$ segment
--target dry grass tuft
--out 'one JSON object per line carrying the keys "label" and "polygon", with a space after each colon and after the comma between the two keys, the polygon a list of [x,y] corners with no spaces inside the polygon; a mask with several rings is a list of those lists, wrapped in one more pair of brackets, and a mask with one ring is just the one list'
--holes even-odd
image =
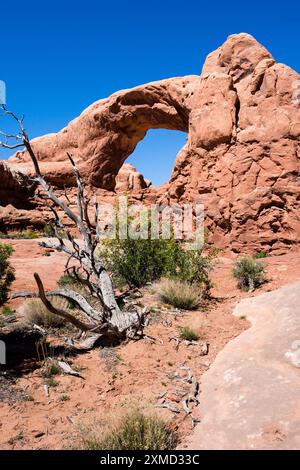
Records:
{"label": "dry grass tuft", "polygon": [[180,338],[184,340],[191,341],[198,341],[199,339],[199,335],[194,330],[189,327],[182,327],[180,331]]}
{"label": "dry grass tuft", "polygon": [[[113,424],[110,421],[108,424],[100,423],[89,426],[82,426],[79,430],[78,435],[72,447],[81,450],[166,450],[174,448],[176,444],[176,435],[168,426],[165,422],[155,415],[146,415],[138,410],[134,410],[121,417],[118,422]],[[105,427],[106,431],[102,432]]]}
{"label": "dry grass tuft", "polygon": [[192,310],[197,308],[201,302],[202,294],[200,287],[196,284],[191,284],[185,281],[168,279],[164,279],[158,283],[157,288],[161,300],[165,302],[174,306],[174,307],[188,310]]}
{"label": "dry grass tuft", "polygon": [[[40,299],[37,298],[28,300],[23,304],[23,308],[25,323],[32,325],[35,324],[42,327],[48,328],[52,327],[57,328],[65,325],[64,319],[59,316],[52,313],[46,308]],[[68,310],[69,304],[67,300],[61,297],[55,296],[51,297],[52,304],[57,308],[64,310]]]}

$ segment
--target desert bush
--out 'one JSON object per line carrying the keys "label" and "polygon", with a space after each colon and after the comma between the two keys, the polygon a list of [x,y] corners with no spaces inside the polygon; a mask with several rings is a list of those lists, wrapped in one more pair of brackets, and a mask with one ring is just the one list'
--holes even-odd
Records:
{"label": "desert bush", "polygon": [[52,375],[56,375],[60,373],[60,368],[55,364],[51,364],[49,367],[49,374]]}
{"label": "desert bush", "polygon": [[258,262],[255,258],[251,257],[243,257],[237,261],[233,270],[233,275],[238,281],[238,287],[243,290],[249,291],[253,290],[262,284],[266,281],[266,268],[264,263]]}
{"label": "desert bush", "polygon": [[157,289],[161,300],[176,307],[188,310],[192,310],[198,307],[202,297],[200,288],[198,284],[191,284],[186,281],[182,281],[177,279],[164,279],[158,284]]}
{"label": "desert bush", "polygon": [[212,285],[209,276],[210,271],[213,269],[213,262],[214,253],[210,252],[205,257],[202,250],[184,250],[179,244],[179,248],[174,259],[172,264],[166,274],[170,278],[184,281],[192,285],[197,285],[201,287],[203,297],[208,296]]}
{"label": "desert bush", "polygon": [[[56,234],[54,226],[52,223],[48,223],[50,224],[46,224],[43,229],[43,234],[44,236],[49,238],[56,237]],[[67,231],[61,228],[60,229],[56,229],[57,231],[57,232],[62,239],[66,239],[67,237]]]}
{"label": "desert bush", "polygon": [[13,252],[13,246],[5,244],[0,244],[0,305],[4,304],[8,298],[9,289],[11,285],[15,278],[14,271],[9,262],[9,259]]}
{"label": "desert bush", "polygon": [[[47,328],[52,327],[54,328],[63,326],[65,322],[63,318],[50,312],[45,306],[40,299],[36,298],[37,299],[31,299],[26,301],[23,306],[24,315],[26,323],[31,325],[35,324]],[[52,303],[56,308],[64,310],[68,310],[69,306],[68,301],[64,298],[58,296],[54,296],[50,299]]]}
{"label": "desert bush", "polygon": [[40,234],[30,229],[26,230],[24,230],[19,232],[15,232],[7,234],[3,233],[0,233],[0,238],[7,239],[36,239],[40,237]]}
{"label": "desert bush", "polygon": [[255,252],[254,257],[255,259],[259,259],[266,258],[268,255],[268,253],[264,251],[260,251],[256,253]]}
{"label": "desert bush", "polygon": [[15,310],[10,307],[11,306],[4,305],[0,310],[1,314],[5,316],[13,315],[15,311]]}
{"label": "desert bush", "polygon": [[199,337],[199,335],[193,330],[189,327],[184,327],[180,329],[180,338],[184,340],[191,341],[198,341]]}
{"label": "desert bush", "polygon": [[47,378],[46,379],[44,383],[49,387],[53,387],[54,388],[58,386],[58,381],[55,380],[53,376],[51,376]]}
{"label": "desert bush", "polygon": [[29,230],[21,231],[21,232],[17,234],[16,238],[21,239],[36,239],[40,237],[40,233],[36,232],[32,230],[28,229]]}
{"label": "desert bush", "polygon": [[45,378],[49,378],[55,375],[58,375],[61,371],[61,370],[57,363],[53,362],[52,360],[48,360],[45,364],[45,365],[42,371],[42,376]]}
{"label": "desert bush", "polygon": [[63,402],[65,401],[69,401],[70,400],[70,396],[66,394],[62,394],[61,396],[60,394],[59,400]]}
{"label": "desert bush", "polygon": [[202,285],[204,291],[208,292],[211,287],[211,283],[209,277],[209,273],[212,268],[211,257],[204,257],[202,250],[194,250],[186,251],[182,244],[172,238],[167,240],[163,239],[154,240],[148,239],[137,239],[139,240],[127,239],[123,240],[115,239],[107,241],[102,252],[107,268],[113,272],[114,276],[118,283],[125,282],[131,287],[135,287],[139,288],[164,276],[185,281],[189,283],[197,283]]}
{"label": "desert bush", "polygon": [[49,223],[45,225],[43,231],[44,236],[47,237],[52,238],[50,237],[55,237],[55,231],[53,225],[50,223]]}
{"label": "desert bush", "polygon": [[108,268],[112,271],[118,283],[125,282],[130,286],[139,288],[152,281],[161,277],[172,263],[172,259],[175,255],[177,247],[173,240],[153,240],[149,239],[135,240],[129,238],[124,240],[116,239],[107,241],[103,255]]}
{"label": "desert bush", "polygon": [[175,447],[175,433],[169,428],[165,422],[156,416],[146,415],[139,411],[134,411],[123,416],[118,425],[112,426],[103,434],[103,429],[98,430],[94,425],[91,429],[81,428],[76,445],[76,449],[88,450],[167,450]]}

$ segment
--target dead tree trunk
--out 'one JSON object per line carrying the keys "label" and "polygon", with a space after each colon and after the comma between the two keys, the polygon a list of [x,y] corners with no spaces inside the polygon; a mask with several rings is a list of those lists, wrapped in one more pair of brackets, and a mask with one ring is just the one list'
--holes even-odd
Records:
{"label": "dead tree trunk", "polygon": [[[143,330],[145,312],[132,312],[122,311],[117,304],[111,279],[96,251],[99,244],[100,236],[98,222],[99,213],[97,200],[95,194],[93,204],[93,221],[89,216],[90,200],[85,193],[85,186],[72,156],[67,154],[75,175],[77,184],[77,212],[72,211],[68,203],[68,199],[59,198],[41,173],[38,161],[23,125],[23,118],[19,119],[15,114],[9,111],[2,105],[5,115],[10,116],[16,121],[19,127],[19,133],[15,134],[0,133],[5,138],[5,142],[0,142],[1,147],[15,149],[19,147],[25,147],[35,168],[35,182],[41,190],[39,194],[53,213],[53,223],[56,241],[43,242],[42,246],[66,253],[68,257],[66,264],[66,273],[71,274],[89,289],[89,293],[101,304],[101,309],[96,309],[91,306],[84,296],[73,290],[63,289],[50,293],[50,295],[60,295],[74,301],[84,316],[85,321],[81,321],[69,312],[55,308],[46,293],[41,279],[37,272],[34,276],[37,284],[39,297],[50,312],[60,316],[83,331],[93,333],[86,341],[87,347],[91,347],[100,336],[105,336],[112,338],[123,339],[134,336]],[[76,239],[62,221],[58,211],[62,211],[79,233],[80,239]],[[25,292],[13,295],[16,297],[29,297],[35,294]],[[75,261],[75,266],[70,266],[71,261]],[[61,235],[62,230],[65,234],[66,239]],[[15,141],[11,146],[10,139]]]}

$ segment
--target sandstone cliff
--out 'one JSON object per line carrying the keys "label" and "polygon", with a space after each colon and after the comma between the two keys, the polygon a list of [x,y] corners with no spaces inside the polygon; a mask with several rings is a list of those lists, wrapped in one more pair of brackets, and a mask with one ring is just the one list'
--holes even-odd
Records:
{"label": "sandstone cliff", "polygon": [[[121,91],[92,105],[60,132],[34,139],[32,143],[49,180],[58,187],[74,185],[73,176],[66,162],[66,151],[71,152],[91,187],[98,188],[101,194],[111,194],[115,187],[119,191],[129,190],[145,201],[196,201],[205,203],[207,226],[210,240],[218,245],[240,251],[261,249],[278,251],[300,243],[300,218],[299,214],[300,184],[299,146],[300,134],[300,105],[293,99],[294,85],[300,76],[286,65],[276,63],[271,54],[251,36],[245,33],[230,36],[222,46],[207,57],[200,76],[190,76],[164,80]],[[177,156],[169,183],[157,191],[140,176],[120,176],[116,186],[116,178],[124,162],[150,128],[164,128],[186,131],[188,135],[187,143]],[[28,154],[18,151],[9,161],[10,168],[28,174]]]}

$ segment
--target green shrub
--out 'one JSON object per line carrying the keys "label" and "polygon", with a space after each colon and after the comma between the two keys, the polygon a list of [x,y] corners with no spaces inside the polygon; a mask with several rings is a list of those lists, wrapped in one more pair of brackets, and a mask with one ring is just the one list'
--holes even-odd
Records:
{"label": "green shrub", "polygon": [[212,260],[214,255],[209,254],[205,258],[201,250],[193,250],[185,251],[179,244],[179,248],[174,259],[172,264],[167,272],[166,271],[167,276],[173,279],[178,279],[194,285],[196,284],[201,287],[203,297],[208,296],[212,285],[209,277],[209,273],[213,267]]}
{"label": "green shrub", "polygon": [[116,239],[107,241],[103,255],[107,268],[112,271],[118,283],[126,282],[129,286],[139,288],[152,281],[159,278],[165,273],[166,269],[170,264],[177,248],[175,242],[168,240],[153,240],[149,239],[143,240],[128,239],[122,240]]}
{"label": "green shrub", "polygon": [[180,308],[188,310],[196,309],[198,307],[202,297],[201,292],[199,285],[193,284],[183,281],[176,279],[164,279],[159,283],[157,287],[160,298],[165,302],[174,306],[177,308]]}
{"label": "green shrub", "polygon": [[7,316],[14,314],[15,310],[8,306],[3,306],[0,311],[1,311],[2,315]]}
{"label": "green shrub", "polygon": [[54,364],[51,364],[49,367],[49,374],[52,375],[56,375],[60,373],[60,369],[58,365]]}
{"label": "green shrub", "polygon": [[148,239],[144,240],[140,239],[138,240],[128,239],[122,240],[116,239],[107,241],[104,245],[101,255],[102,255],[107,268],[112,271],[118,283],[125,282],[130,286],[139,288],[145,285],[149,282],[159,279],[163,276],[181,280],[191,283],[198,283],[202,285],[204,291],[208,292],[211,286],[209,278],[209,272],[212,268],[211,259],[204,257],[202,251],[185,251],[182,245],[172,238],[168,240],[161,239],[155,240]]}
{"label": "green shrub", "polygon": [[54,225],[51,223],[48,224],[46,224],[43,229],[43,235],[46,237],[53,238],[51,237],[56,237],[56,232],[57,231],[58,235],[63,239],[68,239],[66,230],[61,228],[56,228],[58,229],[55,231]]}
{"label": "green shrub", "polygon": [[50,223],[49,223],[45,225],[43,231],[45,237],[50,237],[48,238],[55,237],[55,231],[53,225]]}
{"label": "green shrub", "polygon": [[264,251],[261,251],[256,253],[255,252],[254,257],[255,259],[259,259],[266,258],[268,255],[268,253]]}
{"label": "green shrub", "polygon": [[103,430],[96,431],[94,425],[92,429],[82,429],[77,443],[76,448],[87,450],[121,450],[125,451],[132,450],[166,450],[174,448],[176,441],[174,432],[170,430],[164,421],[155,416],[148,416],[139,411],[135,411],[124,416],[120,421],[117,426],[111,426],[103,435]]}
{"label": "green shrub", "polygon": [[180,338],[189,341],[198,341],[199,337],[199,335],[193,330],[189,327],[182,327],[180,331]]}
{"label": "green shrub", "polygon": [[0,305],[4,304],[8,298],[9,289],[11,285],[15,278],[14,271],[9,262],[9,259],[13,252],[13,246],[5,244],[0,244]]}
{"label": "green shrub", "polygon": [[[35,324],[47,328],[52,327],[56,328],[65,325],[65,322],[63,318],[57,315],[50,312],[45,306],[40,299],[36,298],[37,299],[31,299],[25,302],[23,306],[23,310],[25,319],[25,322],[31,325]],[[67,299],[57,296],[51,297],[51,302],[56,308],[64,310],[68,310],[69,306]]]}
{"label": "green shrub", "polygon": [[235,266],[233,270],[233,275],[238,281],[238,287],[243,290],[248,291],[252,291],[266,281],[266,268],[264,264],[255,260],[255,258],[251,257],[243,257],[237,261]]}
{"label": "green shrub", "polygon": [[70,396],[66,394],[62,394],[59,398],[60,401],[65,402],[63,401],[68,401],[70,400]]}
{"label": "green shrub", "polygon": [[[201,284],[202,290],[208,294],[211,287],[211,283],[209,277],[209,273],[212,268],[212,260],[215,255],[212,250],[204,257],[204,249],[198,250],[185,250],[185,244],[174,239],[174,235],[172,233],[169,239],[160,238],[158,239],[151,239],[151,223],[148,227],[148,239],[134,239],[130,238],[122,239],[118,238],[120,221],[117,217],[117,237],[113,239],[102,241],[97,250],[97,255],[103,259],[107,269],[113,273],[115,285],[122,286],[125,282],[131,287],[135,287],[139,288],[162,277],[168,277],[188,282]],[[134,221],[134,217],[128,216],[128,221]],[[149,213],[148,220],[150,220]]]}
{"label": "green shrub", "polygon": [[49,387],[55,387],[53,388],[57,387],[58,383],[53,377],[54,376],[52,376],[48,377],[45,381],[45,385],[47,385]]}
{"label": "green shrub", "polygon": [[28,230],[23,231],[19,233],[16,237],[16,238],[23,239],[36,239],[40,237],[40,233],[36,232],[32,230],[28,229]]}
{"label": "green shrub", "polygon": [[49,378],[55,375],[57,375],[62,371],[56,362],[55,363],[52,359],[47,361],[42,371],[42,376],[45,378]]}

